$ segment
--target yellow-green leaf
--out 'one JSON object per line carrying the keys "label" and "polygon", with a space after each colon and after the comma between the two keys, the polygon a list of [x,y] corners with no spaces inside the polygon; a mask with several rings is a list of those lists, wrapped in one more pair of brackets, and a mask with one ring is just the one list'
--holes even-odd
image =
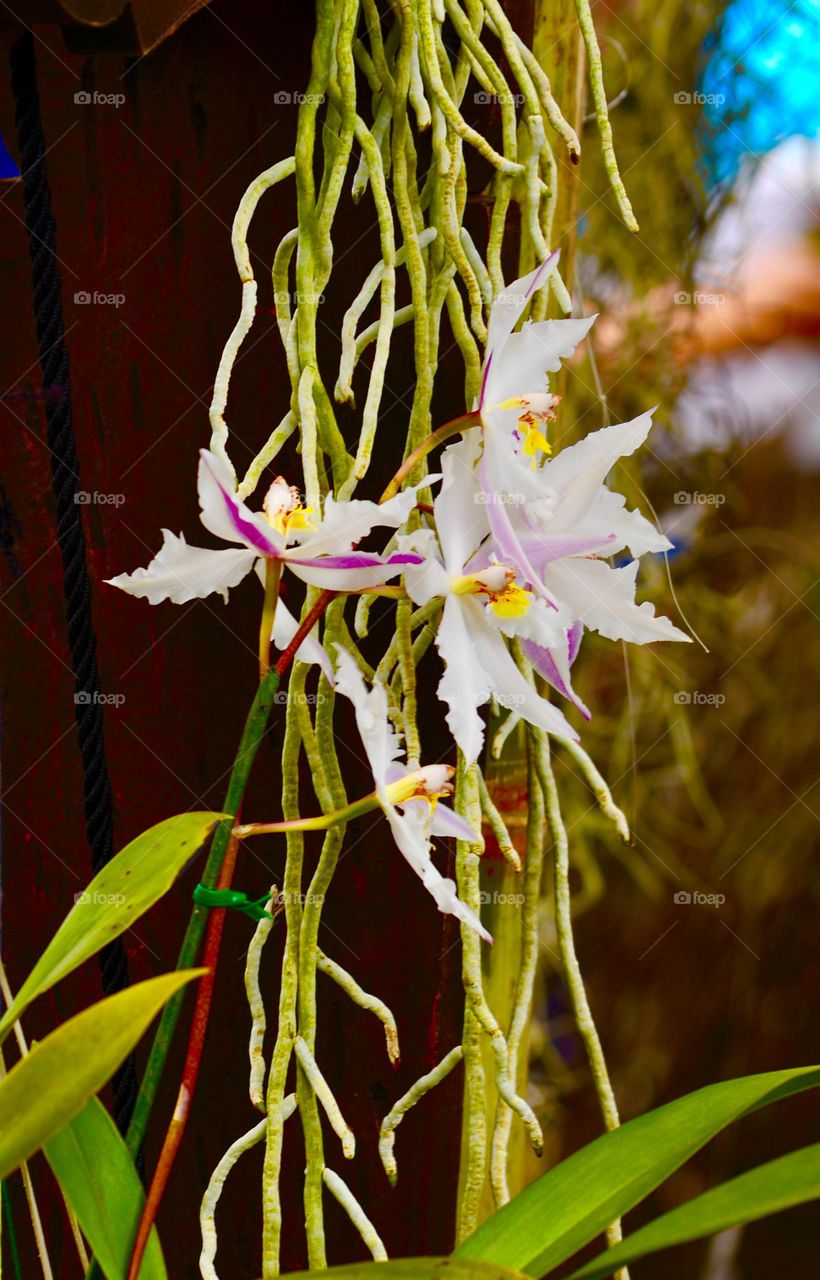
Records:
{"label": "yellow-green leaf", "polygon": [[29,1158],[80,1111],[91,1096],[97,1093],[138,1041],[163,1005],[185,984],[207,971],[200,969],[169,974],[139,984],[83,1010],[45,1038],[0,1081],[0,1181]]}
{"label": "yellow-green leaf", "polygon": [[388,1261],[352,1264],[321,1270],[291,1273],[287,1280],[524,1280],[519,1273],[493,1264],[472,1260],[462,1260],[451,1257],[437,1258],[421,1257],[396,1259]]}
{"label": "yellow-green leaf", "polygon": [[453,1256],[461,1260],[474,1258],[516,1268],[532,1276],[543,1276],[603,1232],[607,1225],[631,1209],[725,1126],[755,1109],[802,1090],[820,1085],[820,1067],[806,1067],[751,1076],[710,1085],[639,1117],[602,1136],[564,1160],[495,1213],[458,1247]]}
{"label": "yellow-green leaf", "polygon": [[[135,1168],[124,1142],[109,1114],[96,1097],[92,1097],[82,1110],[44,1145],[44,1154],[107,1280],[126,1280],[132,1245],[144,1204],[144,1192]],[[140,1271],[140,1280],[168,1280],[156,1228],[152,1229]]]}
{"label": "yellow-green leaf", "polygon": [[95,876],[83,893],[77,895],[74,905],[0,1021],[0,1044],[30,1003],[131,926],[170,888],[179,872],[202,844],[217,821],[225,815],[211,812],[190,812],[167,819],[144,832],[121,851]]}
{"label": "yellow-green leaf", "polygon": [[601,1255],[574,1273],[569,1280],[595,1280],[640,1257],[682,1243],[714,1234],[820,1197],[820,1143],[766,1163],[716,1187],[656,1219],[627,1237],[621,1244]]}

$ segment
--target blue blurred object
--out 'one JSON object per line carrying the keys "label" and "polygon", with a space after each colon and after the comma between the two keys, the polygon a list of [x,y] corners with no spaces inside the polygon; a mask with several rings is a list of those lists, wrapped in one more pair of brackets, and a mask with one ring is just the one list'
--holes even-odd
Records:
{"label": "blue blurred object", "polygon": [[712,185],[733,180],[746,154],[763,155],[791,136],[815,137],[820,131],[820,0],[732,0],[705,49],[708,59],[702,74],[700,89],[707,127],[703,141],[703,158],[707,179]]}
{"label": "blue blurred object", "polygon": [[16,179],[20,177],[20,169],[13,158],[8,151],[1,133],[0,136],[0,180],[7,179]]}

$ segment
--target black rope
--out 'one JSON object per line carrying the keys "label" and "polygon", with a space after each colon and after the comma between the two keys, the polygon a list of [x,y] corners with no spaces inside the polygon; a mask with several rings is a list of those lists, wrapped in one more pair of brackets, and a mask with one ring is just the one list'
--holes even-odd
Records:
{"label": "black rope", "polygon": [[[58,539],[62,560],[69,646],[75,678],[75,714],[84,774],[84,809],[86,832],[95,874],[114,854],[112,800],[104,747],[102,706],[84,536],[79,502],[78,459],[73,431],[68,355],[64,339],[60,273],[55,244],[55,222],[51,208],[37,82],[33,35],[28,31],[11,47],[10,60],[25,204],[25,218],[33,270],[33,295],[47,425],[47,440],[51,455],[52,485],[56,501]],[[113,1077],[114,1115],[118,1129],[124,1134],[131,1118],[137,1094],[135,1059],[132,1053]],[[129,986],[127,956],[121,939],[116,939],[99,953],[105,995],[117,993]]]}

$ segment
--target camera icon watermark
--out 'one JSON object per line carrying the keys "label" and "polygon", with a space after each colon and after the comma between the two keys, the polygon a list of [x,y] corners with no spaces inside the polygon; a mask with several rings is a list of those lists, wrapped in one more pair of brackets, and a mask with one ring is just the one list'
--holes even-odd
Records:
{"label": "camera icon watermark", "polygon": [[288,309],[293,306],[308,305],[322,305],[326,300],[325,293],[313,294],[307,294],[295,290],[293,291],[276,291],[273,296],[274,306],[278,309]]}
{"label": "camera icon watermark", "polygon": [[78,706],[85,706],[89,705],[121,707],[125,701],[125,695],[120,693],[105,694],[99,691],[80,690],[74,693],[74,704]]}
{"label": "camera icon watermark", "polygon": [[299,91],[293,92],[282,90],[273,93],[273,102],[277,105],[289,105],[316,104],[321,105],[325,100],[325,95],[321,94],[304,93]]}
{"label": "camera icon watermark", "polygon": [[673,100],[676,105],[722,106],[726,103],[726,97],[724,94],[715,93],[705,94],[699,91],[687,92],[689,91],[676,91],[673,96]]}
{"label": "camera icon watermark", "polygon": [[121,93],[104,93],[97,91],[80,90],[74,93],[73,100],[76,105],[85,106],[112,106],[118,110],[125,102],[125,95]]}
{"label": "camera icon watermark", "polygon": [[691,293],[683,291],[676,292],[673,298],[674,305],[703,306],[719,306],[726,302],[726,295],[721,293],[710,293],[699,289]]}
{"label": "camera icon watermark", "polygon": [[704,893],[696,891],[692,892],[683,890],[674,892],[673,899],[674,905],[703,905],[718,908],[725,904],[725,894]]}
{"label": "camera icon watermark", "polygon": [[699,691],[693,691],[677,690],[673,696],[673,702],[677,705],[691,705],[720,707],[726,703],[726,696],[718,693],[707,693]]}
{"label": "camera icon watermark", "polygon": [[506,91],[499,93],[492,93],[480,90],[474,93],[473,98],[474,103],[478,105],[488,105],[492,104],[520,106],[524,104],[525,99],[523,94]]}
{"label": "camera icon watermark", "polygon": [[74,505],[94,505],[119,507],[125,502],[125,495],[121,493],[109,493],[97,491],[77,491],[74,495]]}
{"label": "camera icon watermark", "polygon": [[489,905],[512,906],[519,908],[523,907],[525,903],[525,895],[521,893],[507,893],[499,891],[488,891],[482,890],[479,895],[479,900],[482,905]]}
{"label": "camera icon watermark", "polygon": [[89,305],[112,306],[117,309],[125,303],[125,295],[121,293],[106,293],[99,291],[92,292],[84,290],[74,292],[73,300],[76,305]]}
{"label": "camera icon watermark", "polygon": [[721,493],[705,493],[698,491],[678,491],[673,496],[673,504],[678,505],[709,505],[720,507],[726,503],[726,495]]}
{"label": "camera icon watermark", "polygon": [[480,490],[474,494],[474,504],[492,506],[520,506],[525,504],[526,500],[524,494],[500,491],[490,492]]}

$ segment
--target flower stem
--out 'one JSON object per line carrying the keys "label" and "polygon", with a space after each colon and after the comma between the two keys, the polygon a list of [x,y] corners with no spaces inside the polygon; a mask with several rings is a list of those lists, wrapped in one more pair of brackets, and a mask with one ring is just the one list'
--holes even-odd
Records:
{"label": "flower stem", "polygon": [[453,419],[431,433],[408,455],[379,499],[380,503],[384,503],[399,492],[402,484],[418,463],[437,447],[452,436],[479,424],[479,416],[477,412],[470,412]]}
{"label": "flower stem", "polygon": [[359,800],[326,814],[305,818],[297,818],[273,822],[244,824],[234,828],[234,834],[240,839],[263,834],[272,834],[299,831],[323,831],[339,824],[345,823],[374,810],[380,806],[377,795],[373,793]]}
{"label": "flower stem", "polygon": [[259,680],[263,681],[270,668],[270,659],[271,637],[278,599],[282,565],[280,561],[268,558],[265,563],[265,577],[264,600],[259,633]]}

